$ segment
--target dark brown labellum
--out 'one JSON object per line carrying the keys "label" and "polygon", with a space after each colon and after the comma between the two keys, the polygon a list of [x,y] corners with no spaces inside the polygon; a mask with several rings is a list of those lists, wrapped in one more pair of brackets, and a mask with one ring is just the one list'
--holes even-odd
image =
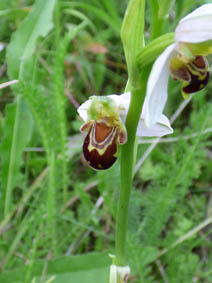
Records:
{"label": "dark brown labellum", "polygon": [[210,73],[208,72],[206,72],[205,76],[201,76],[191,75],[191,81],[182,87],[183,92],[187,94],[194,93],[203,89],[204,88],[205,88],[209,81],[210,75]]}
{"label": "dark brown labellum", "polygon": [[92,126],[91,126],[87,135],[84,141],[83,148],[83,153],[85,158],[88,163],[88,165],[94,169],[98,170],[102,170],[110,168],[113,165],[117,158],[117,145],[119,134],[119,128],[114,126],[112,128],[103,122],[93,122]]}
{"label": "dark brown labellum", "polygon": [[184,84],[182,88],[182,91],[187,94],[194,93],[203,89],[204,88],[205,88],[209,81],[210,76],[209,67],[208,63],[206,58],[202,56],[196,56],[194,60],[186,66],[190,75],[190,81]]}
{"label": "dark brown labellum", "polygon": [[197,92],[205,88],[209,81],[210,73],[209,65],[206,58],[203,56],[196,56],[193,60],[186,64],[187,63],[182,63],[182,64],[175,68],[174,64],[170,66],[170,70],[174,78],[175,79],[183,81],[182,90],[182,91],[185,95],[186,98],[188,94],[189,94]]}

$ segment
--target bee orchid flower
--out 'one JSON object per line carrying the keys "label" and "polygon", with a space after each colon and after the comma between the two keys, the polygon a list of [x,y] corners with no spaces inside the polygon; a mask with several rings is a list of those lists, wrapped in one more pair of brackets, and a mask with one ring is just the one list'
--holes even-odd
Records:
{"label": "bee orchid flower", "polygon": [[[96,96],[92,96],[77,109],[80,116],[84,121],[84,123],[81,127],[81,131],[87,133],[83,145],[83,154],[89,166],[96,170],[102,170],[107,169],[113,165],[117,158],[118,144],[123,144],[127,142],[127,132],[124,124],[130,103],[131,92],[128,92],[121,95]],[[137,136],[149,137],[152,136],[163,136],[173,132],[168,119],[165,115],[161,114],[154,126],[148,129],[145,125],[142,112],[137,129]]]}
{"label": "bee orchid flower", "polygon": [[170,75],[176,80],[180,80],[182,84],[181,91],[184,98],[188,98],[189,94],[202,90],[208,83],[210,75],[210,70],[208,62],[205,56],[206,56],[212,53],[212,4],[205,4],[195,10],[182,19],[180,21],[175,30],[175,42],[166,48],[162,54],[157,58],[153,66],[148,80],[146,97],[143,109],[145,113],[145,124],[151,128],[157,121],[164,109],[168,95],[168,80]]}

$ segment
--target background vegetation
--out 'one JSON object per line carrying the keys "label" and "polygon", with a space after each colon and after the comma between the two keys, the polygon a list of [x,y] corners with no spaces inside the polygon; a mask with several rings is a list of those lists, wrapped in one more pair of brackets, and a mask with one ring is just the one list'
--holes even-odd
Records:
{"label": "background vegetation", "polygon": [[[118,161],[109,171],[96,172],[86,167],[82,157],[81,148],[83,137],[78,131],[82,123],[76,111],[77,107],[92,94],[103,95],[123,92],[127,81],[127,71],[120,36],[120,28],[127,1],[111,0],[64,1],[48,0],[9,0],[0,2],[0,83],[19,78],[19,84],[0,90],[0,227],[0,282],[107,282],[107,275],[111,261],[107,255],[114,252],[114,234],[116,207],[119,190],[119,165]],[[212,150],[211,143],[212,121],[212,81],[205,90],[196,94],[189,100],[183,101],[180,91],[180,84],[170,79],[169,97],[166,113],[173,120],[174,134],[161,140],[141,140],[138,150],[138,157],[130,210],[128,244],[129,262],[132,272],[129,282],[212,282],[212,247],[211,243],[212,201]],[[195,8],[211,1],[200,1],[182,0],[173,5],[163,32],[173,31],[179,19]],[[147,3],[146,14],[146,40],[148,41],[151,12]]]}

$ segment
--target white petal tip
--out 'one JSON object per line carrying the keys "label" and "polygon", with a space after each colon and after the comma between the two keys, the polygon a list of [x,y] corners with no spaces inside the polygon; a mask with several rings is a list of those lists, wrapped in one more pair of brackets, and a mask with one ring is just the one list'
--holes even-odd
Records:
{"label": "white petal tip", "polygon": [[153,127],[161,116],[167,100],[168,92],[169,67],[169,61],[175,54],[176,42],[167,47],[162,54],[158,57],[153,66],[148,80],[147,87],[147,91],[142,112],[144,115],[145,122],[147,127],[149,128]]}
{"label": "white petal tip", "polygon": [[143,118],[140,119],[139,124],[137,131],[137,136],[150,137],[161,137],[165,135],[172,134],[173,132],[173,130],[168,119],[165,115],[162,114],[160,118],[154,123],[155,122],[151,119],[150,121],[146,120],[145,122]]}
{"label": "white petal tip", "polygon": [[207,41],[212,40],[212,2],[211,4],[207,4],[203,5],[196,9],[180,20],[180,21],[175,31],[175,40],[178,42],[194,43],[198,43]]}
{"label": "white petal tip", "polygon": [[82,104],[81,104],[77,110],[77,111],[82,119],[86,122],[88,119],[88,110],[91,104],[91,100],[89,99],[87,100]]}

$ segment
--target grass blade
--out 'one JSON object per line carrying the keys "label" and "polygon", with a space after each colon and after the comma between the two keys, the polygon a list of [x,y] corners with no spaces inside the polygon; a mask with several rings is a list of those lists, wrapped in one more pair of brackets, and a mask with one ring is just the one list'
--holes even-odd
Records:
{"label": "grass blade", "polygon": [[1,176],[2,193],[1,204],[1,213],[2,211],[5,217],[9,211],[11,207],[12,195],[12,189],[16,186],[21,175],[19,169],[21,165],[22,159],[22,153],[25,146],[29,141],[31,136],[31,130],[33,122],[32,116],[28,109],[28,105],[23,101],[21,97],[18,97],[16,103],[17,104],[13,104],[7,105],[6,110],[6,118],[3,129],[4,136],[3,141],[1,148],[2,169]]}
{"label": "grass blade", "polygon": [[[2,207],[4,210],[4,217],[10,211],[12,198],[12,191],[18,178],[18,174],[22,159],[21,157],[28,140],[28,134],[32,126],[32,117],[27,105],[23,98],[19,96],[19,88],[14,88],[14,92],[17,94],[16,105],[8,106],[6,121],[4,131],[4,138],[2,148],[2,196]],[[50,31],[53,26],[53,12],[55,0],[41,1],[43,0],[37,0],[33,10],[24,20],[17,31],[15,32],[7,50],[7,54],[8,72],[10,79],[28,80],[29,76],[31,76],[31,71],[33,67],[33,54],[35,50],[37,41],[39,37],[44,36]],[[23,112],[25,116],[23,120]]]}

